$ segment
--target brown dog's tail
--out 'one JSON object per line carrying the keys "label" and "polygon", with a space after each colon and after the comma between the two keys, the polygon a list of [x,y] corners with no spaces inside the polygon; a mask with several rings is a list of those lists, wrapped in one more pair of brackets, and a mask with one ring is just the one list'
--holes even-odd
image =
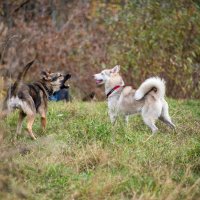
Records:
{"label": "brown dog's tail", "polygon": [[33,63],[34,63],[35,59],[31,61],[32,62],[27,63],[22,72],[20,72],[17,78],[17,79],[13,85],[12,90],[12,95],[16,96],[15,95],[17,94],[20,83],[23,81],[29,69]]}

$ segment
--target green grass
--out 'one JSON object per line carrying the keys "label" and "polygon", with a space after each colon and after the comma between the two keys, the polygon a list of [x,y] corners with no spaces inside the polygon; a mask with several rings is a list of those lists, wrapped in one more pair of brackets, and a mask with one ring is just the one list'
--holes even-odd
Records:
{"label": "green grass", "polygon": [[87,103],[75,102],[66,104],[64,103],[50,103],[48,113],[48,124],[46,132],[44,134],[40,127],[40,120],[37,118],[33,128],[38,141],[32,141],[27,135],[24,122],[22,135],[16,137],[15,133],[17,121],[17,113],[11,114],[1,125],[2,134],[0,148],[1,153],[0,158],[0,199],[71,199],[129,199],[154,200],[200,199],[200,101],[169,100],[170,106],[170,113],[174,122],[177,127],[176,132],[170,129],[160,122],[157,123],[160,131],[155,135],[149,138],[151,132],[143,123],[140,116],[131,117],[129,125],[125,125],[123,120],[119,120],[114,126],[111,125],[107,113],[107,107],[105,103]]}

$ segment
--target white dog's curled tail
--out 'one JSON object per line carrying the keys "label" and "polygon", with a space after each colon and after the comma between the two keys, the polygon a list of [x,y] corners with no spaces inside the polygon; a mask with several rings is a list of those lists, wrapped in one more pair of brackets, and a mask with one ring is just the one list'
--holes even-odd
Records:
{"label": "white dog's curled tail", "polygon": [[164,79],[162,79],[158,77],[152,77],[147,79],[140,85],[140,86],[136,91],[134,96],[135,100],[140,100],[146,95],[151,93],[152,95],[152,92],[154,96],[158,98],[163,98],[165,95],[165,83]]}

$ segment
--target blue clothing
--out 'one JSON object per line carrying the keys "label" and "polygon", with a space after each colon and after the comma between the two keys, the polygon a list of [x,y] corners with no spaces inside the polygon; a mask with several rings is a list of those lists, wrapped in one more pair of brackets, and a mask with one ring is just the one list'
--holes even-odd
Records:
{"label": "blue clothing", "polygon": [[70,99],[69,93],[68,89],[64,88],[65,89],[59,89],[61,90],[54,92],[50,97],[49,95],[49,100],[52,101],[57,101],[64,100],[69,101]]}

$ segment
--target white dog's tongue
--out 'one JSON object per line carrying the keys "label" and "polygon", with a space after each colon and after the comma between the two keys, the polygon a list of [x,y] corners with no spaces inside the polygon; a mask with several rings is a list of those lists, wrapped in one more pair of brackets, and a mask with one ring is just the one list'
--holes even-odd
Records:
{"label": "white dog's tongue", "polygon": [[102,80],[96,80],[97,85],[98,84],[102,82]]}

